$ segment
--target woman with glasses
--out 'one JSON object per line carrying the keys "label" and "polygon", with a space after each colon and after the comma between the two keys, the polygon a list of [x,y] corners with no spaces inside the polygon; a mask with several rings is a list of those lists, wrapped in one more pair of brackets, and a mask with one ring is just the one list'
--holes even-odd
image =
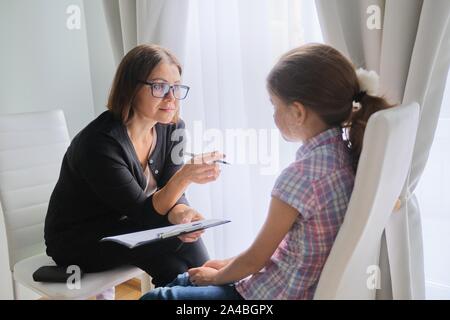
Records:
{"label": "woman with glasses", "polygon": [[99,242],[105,237],[198,220],[203,217],[188,205],[184,192],[191,183],[207,183],[217,179],[220,172],[216,161],[225,157],[218,153],[204,154],[201,159],[183,165],[182,156],[184,123],[179,117],[179,101],[187,97],[190,88],[181,83],[182,68],[174,55],[164,48],[153,45],[142,45],[133,49],[124,57],[117,70],[108,101],[108,109],[77,134],[71,143],[64,157],[59,179],[51,196],[45,223],[45,238],[48,254],[60,266],[77,265],[85,272],[99,272],[123,265],[135,265],[150,274],[156,287],[165,285],[179,274],[193,267],[201,266],[209,257],[200,238],[201,232],[194,233],[130,249],[113,242]]}

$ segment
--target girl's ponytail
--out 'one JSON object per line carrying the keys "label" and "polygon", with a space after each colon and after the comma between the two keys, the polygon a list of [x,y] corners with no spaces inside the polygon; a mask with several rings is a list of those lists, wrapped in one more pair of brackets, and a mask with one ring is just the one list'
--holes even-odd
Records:
{"label": "girl's ponytail", "polygon": [[349,148],[350,148],[353,159],[354,170],[356,170],[362,149],[365,129],[370,116],[376,112],[391,107],[391,105],[382,97],[376,96],[379,89],[379,77],[375,71],[369,71],[359,68],[361,69],[356,70],[357,84],[356,93],[353,98],[353,109],[348,120],[343,125],[347,138]]}
{"label": "girl's ponytail", "polygon": [[356,105],[353,110],[348,121],[343,125],[353,160],[354,169],[356,170],[361,152],[362,151],[363,139],[366,126],[369,119],[372,114],[378,111],[391,107],[391,106],[384,98],[368,94],[363,90],[358,98],[357,96],[354,103]]}

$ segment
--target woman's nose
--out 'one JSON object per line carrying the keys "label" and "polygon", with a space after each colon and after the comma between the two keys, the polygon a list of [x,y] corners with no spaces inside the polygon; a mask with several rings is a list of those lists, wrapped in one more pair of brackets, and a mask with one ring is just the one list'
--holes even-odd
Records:
{"label": "woman's nose", "polygon": [[164,95],[164,100],[172,101],[175,100],[174,93],[173,94],[173,90],[171,87],[165,96]]}

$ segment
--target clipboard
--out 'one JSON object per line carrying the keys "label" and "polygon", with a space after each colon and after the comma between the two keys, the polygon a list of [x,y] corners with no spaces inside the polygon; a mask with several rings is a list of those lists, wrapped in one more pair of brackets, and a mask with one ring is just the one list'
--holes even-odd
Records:
{"label": "clipboard", "polygon": [[181,224],[165,227],[153,229],[120,235],[102,238],[100,241],[113,241],[132,249],[138,246],[145,244],[175,237],[185,234],[214,227],[231,222],[230,220],[210,219],[192,222],[185,224]]}

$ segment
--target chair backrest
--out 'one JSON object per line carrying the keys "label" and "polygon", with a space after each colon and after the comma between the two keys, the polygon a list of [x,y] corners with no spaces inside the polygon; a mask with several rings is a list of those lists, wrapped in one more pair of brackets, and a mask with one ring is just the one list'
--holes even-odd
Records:
{"label": "chair backrest", "polygon": [[0,115],[0,201],[3,211],[2,224],[6,230],[0,230],[0,232],[6,232],[9,257],[9,263],[11,270],[17,261],[22,259],[45,251],[43,234],[44,222],[50,196],[58,178],[63,156],[70,142],[63,111],[56,110],[54,111],[5,115]]}
{"label": "chair backrest", "polygon": [[411,163],[419,116],[419,104],[413,103],[377,112],[371,116],[368,122],[364,136],[363,147],[355,179],[354,187],[344,220],[323,270],[313,299],[375,299],[378,270],[382,234],[389,217],[393,213],[393,209],[406,181]]}

